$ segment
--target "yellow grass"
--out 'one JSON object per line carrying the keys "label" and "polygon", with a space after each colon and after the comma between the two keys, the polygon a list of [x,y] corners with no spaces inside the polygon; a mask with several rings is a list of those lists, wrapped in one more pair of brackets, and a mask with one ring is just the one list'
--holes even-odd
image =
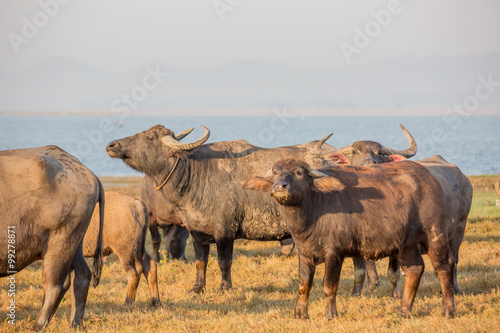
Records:
{"label": "yellow grass", "polygon": [[[324,266],[318,266],[309,305],[310,320],[297,320],[292,317],[298,281],[296,251],[291,258],[279,258],[279,242],[259,242],[240,240],[236,242],[232,273],[234,290],[219,294],[220,275],[214,246],[207,271],[207,293],[200,295],[188,294],[195,277],[194,254],[191,242],[187,248],[188,263],[171,261],[160,264],[158,275],[162,306],[154,309],[149,304],[149,291],[142,277],[135,305],[124,307],[127,281],[116,256],[112,255],[105,264],[100,285],[89,292],[84,325],[79,330],[89,332],[182,332],[186,331],[207,332],[323,332],[331,331],[348,332],[388,331],[393,332],[500,332],[500,207],[495,206],[496,195],[490,186],[491,180],[484,178],[473,179],[473,184],[480,184],[475,194],[459,265],[459,283],[466,296],[455,297],[457,317],[448,321],[441,316],[441,299],[439,295],[439,283],[428,260],[425,255],[426,269],[416,298],[412,319],[401,319],[395,315],[400,303],[389,296],[391,287],[386,275],[387,258],[377,263],[382,284],[374,293],[365,292],[358,298],[350,297],[353,281],[352,259],[347,259],[344,264],[338,300],[339,318],[328,322],[323,317],[325,302],[322,289]],[[17,307],[15,328],[6,322],[6,309],[8,300],[6,279],[1,279],[0,304],[0,332],[22,332],[30,328],[39,312],[43,295],[40,267],[38,261],[16,275],[17,292],[16,297]],[[67,332],[69,324],[71,298],[67,293],[46,332]],[[135,178],[102,179],[107,190],[119,190],[138,196],[142,179]],[[152,247],[148,236],[148,251]]]}

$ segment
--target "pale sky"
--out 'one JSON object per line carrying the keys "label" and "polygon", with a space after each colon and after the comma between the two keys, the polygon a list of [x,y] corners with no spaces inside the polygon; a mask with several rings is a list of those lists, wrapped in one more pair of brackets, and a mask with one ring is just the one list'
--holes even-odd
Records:
{"label": "pale sky", "polygon": [[[272,63],[282,63],[299,67],[328,67],[348,64],[339,47],[342,42],[353,44],[355,26],[363,30],[368,22],[375,21],[371,11],[387,10],[391,1],[275,0],[209,0],[199,1],[177,0],[148,0],[144,1],[116,0],[104,1],[92,0],[80,1],[72,0],[55,10],[53,5],[48,7],[55,13],[53,17],[40,13],[42,3],[52,4],[58,0],[23,1],[2,0],[0,7],[0,70],[27,69],[49,57],[63,56],[110,71],[122,71],[140,68],[146,64],[165,63],[185,68],[194,68],[215,66],[234,59],[249,59]],[[370,44],[352,57],[352,64],[361,63],[377,58],[396,57],[404,54],[453,56],[470,53],[500,52],[500,0],[401,0],[397,10],[401,13],[391,15],[391,22],[371,39]],[[34,16],[41,22],[37,32],[27,38],[22,34],[26,20],[33,24]],[[17,45],[19,52],[15,53],[10,40],[14,34],[23,38],[25,43]],[[214,4],[226,4],[231,9],[221,14],[214,8]]]}

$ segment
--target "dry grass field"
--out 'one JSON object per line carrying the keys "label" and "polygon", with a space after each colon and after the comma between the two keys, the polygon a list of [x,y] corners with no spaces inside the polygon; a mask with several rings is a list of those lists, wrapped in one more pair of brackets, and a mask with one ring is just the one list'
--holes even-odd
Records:
{"label": "dry grass field", "polygon": [[[194,254],[191,242],[187,246],[188,263],[173,261],[160,263],[158,276],[162,305],[156,309],[149,306],[149,291],[142,277],[135,305],[124,306],[127,281],[116,256],[112,255],[105,264],[100,285],[89,292],[84,326],[75,331],[96,332],[263,332],[367,332],[380,331],[403,332],[492,332],[500,330],[500,207],[495,206],[496,195],[493,189],[494,176],[471,177],[475,190],[472,209],[469,218],[459,266],[459,284],[465,295],[455,297],[456,317],[448,321],[441,316],[441,303],[439,283],[428,259],[424,255],[426,268],[414,305],[412,319],[402,319],[395,316],[400,302],[389,297],[391,288],[385,272],[388,260],[384,259],[377,263],[382,285],[372,293],[364,291],[362,297],[350,298],[353,281],[352,260],[348,259],[344,263],[338,300],[339,318],[328,322],[323,317],[325,303],[322,287],[324,265],[318,266],[309,305],[310,320],[297,320],[292,317],[297,288],[297,255],[283,259],[279,257],[279,243],[238,240],[235,246],[232,274],[234,290],[219,293],[220,274],[213,246],[207,273],[207,293],[199,295],[188,294],[195,277]],[[8,300],[6,279],[0,280],[0,332],[23,332],[29,330],[39,311],[43,297],[41,265],[38,261],[16,275],[17,292],[16,296],[17,312],[16,325],[12,326],[6,322],[6,309]],[[66,294],[46,332],[68,332],[71,298]],[[141,178],[102,178],[107,190],[118,190],[138,196],[141,183]],[[148,232],[147,250],[152,249]]]}

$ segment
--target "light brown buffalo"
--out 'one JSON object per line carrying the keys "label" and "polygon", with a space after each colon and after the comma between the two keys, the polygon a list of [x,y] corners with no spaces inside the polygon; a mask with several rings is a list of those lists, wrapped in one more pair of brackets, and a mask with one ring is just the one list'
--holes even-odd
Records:
{"label": "light brown buffalo", "polygon": [[97,177],[73,156],[53,145],[37,148],[0,151],[0,277],[4,277],[20,271],[33,262],[43,258],[42,272],[44,289],[42,307],[33,328],[37,330],[44,328],[50,321],[65,293],[71,285],[72,302],[71,321],[73,326],[79,325],[83,319],[90,280],[94,277],[94,287],[98,284],[101,272],[102,258],[101,246],[103,213],[96,222],[96,241],[93,248],[94,260],[92,275],[83,255],[82,242],[97,202],[101,209],[104,205],[104,192],[101,184]]}
{"label": "light brown buffalo", "polygon": [[[128,289],[125,304],[129,304],[134,303],[141,274],[144,274],[149,286],[153,306],[154,305],[160,305],[160,300],[157,282],[157,267],[155,262],[146,251],[145,246],[146,232],[148,224],[148,214],[147,209],[143,202],[133,197],[123,193],[115,192],[106,192],[106,198],[105,215],[102,246],[104,256],[109,256],[112,252],[117,255],[127,275],[128,283]],[[95,244],[97,243],[99,220],[99,208],[97,208],[94,214],[84,239],[83,248],[84,257],[90,257],[94,255]]]}

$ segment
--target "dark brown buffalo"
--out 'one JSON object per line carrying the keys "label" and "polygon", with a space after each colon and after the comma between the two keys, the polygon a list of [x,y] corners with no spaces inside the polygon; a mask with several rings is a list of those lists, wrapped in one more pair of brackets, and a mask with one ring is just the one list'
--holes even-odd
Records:
{"label": "dark brown buffalo", "polygon": [[[102,248],[104,256],[108,256],[113,253],[117,255],[128,279],[127,293],[125,304],[132,304],[135,300],[137,290],[141,275],[143,274],[149,286],[152,303],[152,305],[160,305],[160,300],[157,282],[157,267],[155,262],[146,251],[145,245],[148,222],[148,214],[147,209],[143,202],[133,197],[123,193],[115,192],[106,192],[105,216],[103,230]],[[84,238],[83,247],[83,252],[85,257],[91,257],[94,255],[95,245],[97,241],[99,228],[99,214],[100,210],[98,206],[93,214],[92,219]]]}
{"label": "dark brown buffalo", "polygon": [[[409,158],[415,155],[417,151],[417,145],[414,139],[404,126],[400,125],[409,142],[409,147],[404,150],[396,150],[382,145],[378,142],[366,140],[354,142],[353,144],[337,149],[327,149],[326,151],[330,159],[336,164],[361,165],[377,164],[391,162],[391,155],[400,155]],[[331,137],[332,133],[318,142],[316,146],[316,151],[324,153],[321,146]]]}
{"label": "dark brown buffalo", "polygon": [[[427,168],[430,172],[440,183],[444,191],[451,217],[448,222],[450,247],[457,263],[459,259],[459,249],[464,237],[465,228],[472,201],[473,188],[468,179],[458,167],[449,163],[438,154],[429,158],[415,161]],[[358,141],[347,147],[352,147],[352,149],[328,149],[323,152],[321,146],[330,136],[326,137],[318,142],[316,150],[329,157],[338,164],[361,165],[372,165],[403,160],[412,156],[417,152],[417,146],[412,136],[404,127],[400,125],[410,141],[410,147],[405,151],[399,151],[384,147],[379,143],[371,141]],[[393,297],[399,297],[398,284],[399,272],[397,263],[390,263],[388,269],[388,275],[393,285]],[[375,262],[369,261],[366,264],[368,278],[371,288],[379,284]],[[457,282],[457,271],[454,275],[454,294],[462,294]]]}
{"label": "dark brown buffalo", "polygon": [[70,285],[72,297],[71,324],[75,326],[80,324],[83,318],[89,286],[92,276],[94,287],[99,283],[102,263],[102,229],[103,213],[99,216],[97,241],[94,245],[94,263],[92,274],[82,253],[82,242],[96,204],[102,209],[104,205],[104,192],[101,184],[97,177],[74,157],[56,146],[46,146],[38,148],[0,151],[0,222],[2,230],[0,240],[0,277],[5,277],[20,271],[33,262],[42,259],[42,270],[44,294],[41,310],[33,326],[35,330],[43,329],[49,322]]}
{"label": "dark brown buffalo", "polygon": [[441,284],[444,315],[451,318],[454,314],[453,273],[455,263],[449,247],[447,236],[449,210],[440,184],[427,169],[416,163],[408,161],[369,167],[325,167],[315,171],[305,162],[289,158],[278,161],[272,168],[271,178],[255,178],[248,181],[243,187],[270,193],[280,205],[280,212],[293,237],[299,253],[299,288],[295,311],[296,318],[308,318],[308,300],[316,265],[325,262],[324,290],[327,300],[325,316],[329,319],[337,315],[336,297],[342,264],[345,257],[357,257],[373,260],[395,255],[403,268],[405,279],[400,315],[409,316],[424,268],[424,262],[420,253],[420,247],[426,250]]}
{"label": "dark brown buffalo", "polygon": [[187,240],[189,236],[189,232],[185,227],[181,226],[181,222],[176,212],[174,206],[162,192],[155,190],[154,182],[147,174],[143,179],[143,184],[141,190],[141,197],[148,210],[149,216],[149,229],[152,237],[153,253],[153,259],[157,262],[161,261],[159,251],[161,243],[161,238],[157,227],[162,228],[165,242],[165,249],[167,253],[167,258],[178,259],[186,261],[185,249]]}
{"label": "dark brown buffalo", "polygon": [[[404,126],[400,125],[409,143],[409,147],[404,150],[398,150],[382,145],[377,142],[368,140],[358,141],[350,145],[337,149],[327,149],[326,152],[322,149],[322,145],[330,138],[332,134],[328,135],[317,143],[315,149],[319,153],[327,156],[328,164],[340,165],[344,164],[349,165],[357,165],[362,166],[390,162],[392,161],[392,156],[397,155],[403,156],[409,158],[415,155],[417,151],[417,145],[414,139]],[[363,287],[365,272],[365,263],[362,259],[354,261],[355,273],[355,281],[352,296],[360,295]],[[368,279],[368,289],[372,290],[380,284],[375,262],[371,261],[366,261],[366,271]],[[397,263],[391,262],[388,271],[388,276],[394,286],[393,293],[393,297],[399,297],[399,292],[397,283],[399,279],[399,267]]]}
{"label": "dark brown buffalo", "polygon": [[255,146],[243,141],[221,142],[203,145],[210,133],[205,127],[205,134],[201,139],[191,143],[180,143],[172,131],[162,126],[157,125],[141,133],[109,143],[107,147],[108,154],[112,157],[121,159],[129,166],[150,176],[164,196],[172,203],[183,225],[188,229],[194,240],[196,259],[197,276],[193,291],[200,292],[204,290],[206,283],[206,268],[211,243],[217,243],[218,263],[222,273],[221,290],[232,288],[231,272],[233,245],[235,239],[240,238],[259,240],[283,240],[291,237],[289,232],[278,215],[278,207],[272,198],[264,198],[258,193],[243,190],[241,186],[248,175],[263,173],[272,166],[272,161],[290,155],[305,159],[314,166],[323,166],[323,159],[313,152],[315,142],[296,146],[267,149]]}

